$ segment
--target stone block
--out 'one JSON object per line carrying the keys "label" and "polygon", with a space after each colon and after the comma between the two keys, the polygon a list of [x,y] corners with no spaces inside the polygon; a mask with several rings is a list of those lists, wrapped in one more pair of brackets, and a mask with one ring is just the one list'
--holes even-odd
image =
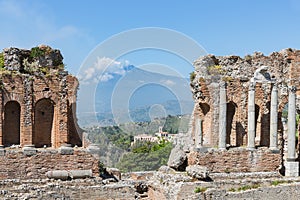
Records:
{"label": "stone block", "polygon": [[5,156],[5,150],[3,145],[0,145],[0,156]]}
{"label": "stone block", "polygon": [[62,146],[59,148],[59,151],[61,155],[73,155],[74,151],[74,149],[70,146],[72,145],[67,145],[69,144]]}
{"label": "stone block", "polygon": [[0,156],[5,156],[5,149],[3,148],[4,149],[0,149]]}
{"label": "stone block", "polygon": [[299,162],[295,161],[289,161],[285,162],[285,176],[294,177],[295,177],[299,176]]}
{"label": "stone block", "polygon": [[191,165],[186,168],[186,170],[187,174],[192,177],[195,178],[200,179],[204,179],[208,178],[209,173],[208,168],[204,166],[195,165]]}
{"label": "stone block", "polygon": [[35,145],[25,145],[23,148],[23,154],[27,156],[30,156],[38,154],[37,153],[37,149],[33,146]]}
{"label": "stone block", "polygon": [[108,174],[116,179],[117,179],[117,181],[121,180],[121,173],[119,169],[115,168],[107,168],[106,170]]}
{"label": "stone block", "polygon": [[99,154],[100,153],[100,149],[98,145],[94,144],[90,144],[87,148],[87,151],[91,154]]}

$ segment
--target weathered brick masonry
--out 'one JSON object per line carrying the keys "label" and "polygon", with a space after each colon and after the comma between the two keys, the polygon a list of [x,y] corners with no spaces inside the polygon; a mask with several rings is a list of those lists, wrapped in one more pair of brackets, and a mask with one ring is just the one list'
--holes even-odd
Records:
{"label": "weathered brick masonry", "polygon": [[38,179],[42,179],[47,177],[45,175],[47,171],[56,170],[87,170],[92,169],[94,177],[95,176],[99,175],[98,160],[92,155],[88,153],[85,149],[80,148],[74,150],[73,154],[69,155],[64,155],[60,153],[58,149],[39,149],[37,153],[34,155],[29,156],[23,153],[22,150],[7,150],[4,155],[0,156],[0,179]]}
{"label": "weathered brick masonry", "polygon": [[[261,53],[255,53],[242,58],[238,56],[219,56],[209,55],[201,57],[194,62],[195,70],[191,76],[191,88],[195,101],[195,105],[189,134],[191,139],[192,146],[191,151],[188,155],[189,164],[198,164],[207,166],[213,171],[221,172],[228,168],[233,171],[273,171],[278,169],[283,163],[286,153],[283,148],[287,138],[284,134],[282,113],[288,102],[289,96],[292,90],[295,90],[296,98],[296,112],[300,114],[300,50],[285,49],[266,56]],[[276,136],[278,139],[274,145],[279,151],[271,151],[267,148],[260,147],[270,147],[272,135],[270,135],[270,126],[271,94],[275,85],[278,89],[277,109],[278,115],[277,129]],[[249,112],[249,99],[251,84],[253,84],[253,90],[255,94],[253,108],[255,111],[254,122],[254,148],[250,150],[245,147],[249,147],[249,126],[248,122]],[[224,119],[226,118],[223,129],[220,127],[221,121],[220,114],[221,88],[224,87],[225,111]],[[202,153],[201,148],[217,148],[212,152]],[[222,129],[226,137],[225,142],[220,141]],[[223,150],[218,150],[219,144],[224,144]],[[227,150],[223,151],[225,146]]]}
{"label": "weathered brick masonry", "polygon": [[52,170],[92,170],[95,176],[99,174],[98,165],[98,160],[91,153],[90,149],[81,148],[83,136],[82,131],[77,123],[76,112],[76,96],[79,83],[76,77],[71,75],[64,69],[63,58],[59,50],[52,49],[48,46],[41,45],[28,50],[13,48],[6,48],[0,55],[0,147],[0,179],[13,179],[17,178],[21,179],[46,178],[45,173]]}
{"label": "weathered brick masonry", "polygon": [[8,146],[15,145],[33,145],[36,147],[52,147],[57,148],[64,144],[69,144],[81,146],[82,132],[78,126],[75,114],[77,89],[79,84],[77,78],[65,72],[63,61],[59,50],[54,50],[47,46],[40,46],[29,50],[23,50],[16,48],[12,48],[4,49],[2,54],[4,59],[4,66],[1,66],[0,93],[0,145]]}
{"label": "weathered brick masonry", "polygon": [[281,155],[278,153],[274,153],[266,148],[261,148],[257,150],[251,151],[246,150],[248,149],[242,148],[234,148],[227,151],[210,150],[209,152],[198,152],[192,151],[188,156],[188,165],[196,165],[207,166],[210,172],[214,173],[227,172],[227,173],[232,172],[263,172],[278,171],[281,164]]}

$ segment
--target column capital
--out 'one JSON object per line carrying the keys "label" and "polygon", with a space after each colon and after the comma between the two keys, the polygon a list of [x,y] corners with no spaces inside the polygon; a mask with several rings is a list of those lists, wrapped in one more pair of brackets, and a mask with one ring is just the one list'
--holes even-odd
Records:
{"label": "column capital", "polygon": [[220,86],[220,88],[225,89],[226,89],[227,85],[227,83],[226,82],[221,80],[219,84]]}
{"label": "column capital", "polygon": [[289,86],[288,89],[289,87],[289,92],[296,93],[297,89],[295,86]]}
{"label": "column capital", "polygon": [[251,81],[249,85],[249,91],[254,91],[255,89],[255,85],[256,85],[254,81]]}
{"label": "column capital", "polygon": [[278,91],[278,84],[279,83],[275,82],[274,81],[272,91]]}

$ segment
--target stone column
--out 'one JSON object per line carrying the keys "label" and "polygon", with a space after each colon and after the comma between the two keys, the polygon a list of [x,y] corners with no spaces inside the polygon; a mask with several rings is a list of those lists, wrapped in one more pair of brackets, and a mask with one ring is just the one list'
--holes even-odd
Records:
{"label": "stone column", "polygon": [[299,176],[299,162],[295,161],[296,157],[296,153],[295,148],[296,144],[295,142],[296,138],[295,133],[296,135],[296,87],[292,85],[289,89],[288,109],[288,153],[287,160],[285,164],[286,172],[285,170],[285,175],[288,176]]}
{"label": "stone column", "polygon": [[296,88],[293,86],[289,88],[288,108],[288,160],[292,161],[292,160],[294,161],[296,157],[295,147],[296,143],[295,144],[296,136],[295,138],[296,130]]}
{"label": "stone column", "polygon": [[33,133],[33,123],[34,125],[33,118],[33,112],[34,114],[33,105],[33,78],[30,76],[28,74],[24,80],[24,100],[22,105],[21,106],[21,120],[23,120],[23,122],[21,122],[20,133],[20,144],[23,146],[27,145],[32,146],[34,142]]}
{"label": "stone column", "polygon": [[200,118],[196,118],[195,123],[195,144],[196,148],[201,148],[202,146],[203,135],[201,134],[203,134],[202,129],[202,120]]}
{"label": "stone column", "polygon": [[68,139],[68,89],[67,76],[68,76],[67,72],[61,72],[60,77],[60,86],[58,107],[59,109],[57,115],[58,113],[58,129],[59,133],[57,135],[59,136],[55,138],[58,139],[58,145],[60,146],[68,144],[69,140]]}
{"label": "stone column", "polygon": [[270,123],[270,149],[273,150],[277,150],[278,148],[278,132],[277,134],[278,126],[278,92],[276,83],[274,83],[271,94],[271,98]]}
{"label": "stone column", "polygon": [[226,82],[222,81],[220,84],[220,93],[219,110],[219,149],[226,149],[226,120],[227,108],[226,91]]}
{"label": "stone column", "polygon": [[248,145],[248,149],[254,149],[255,147],[255,82],[250,82],[250,84],[248,94]]}

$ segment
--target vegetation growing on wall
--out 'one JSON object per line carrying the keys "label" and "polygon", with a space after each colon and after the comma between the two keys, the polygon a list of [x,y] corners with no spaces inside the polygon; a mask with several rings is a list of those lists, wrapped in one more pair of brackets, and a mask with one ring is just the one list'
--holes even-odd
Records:
{"label": "vegetation growing on wall", "polygon": [[3,69],[4,67],[4,56],[2,52],[0,54],[0,69]]}
{"label": "vegetation growing on wall", "polygon": [[212,65],[214,66],[209,66],[208,69],[209,74],[212,75],[223,75],[225,72],[221,65]]}
{"label": "vegetation growing on wall", "polygon": [[195,72],[191,72],[190,75],[190,79],[191,83],[195,78],[196,76]]}
{"label": "vegetation growing on wall", "polygon": [[35,59],[33,58],[37,58],[40,57],[45,56],[45,52],[46,52],[45,50],[39,47],[33,47],[32,49],[31,47],[30,58]]}

